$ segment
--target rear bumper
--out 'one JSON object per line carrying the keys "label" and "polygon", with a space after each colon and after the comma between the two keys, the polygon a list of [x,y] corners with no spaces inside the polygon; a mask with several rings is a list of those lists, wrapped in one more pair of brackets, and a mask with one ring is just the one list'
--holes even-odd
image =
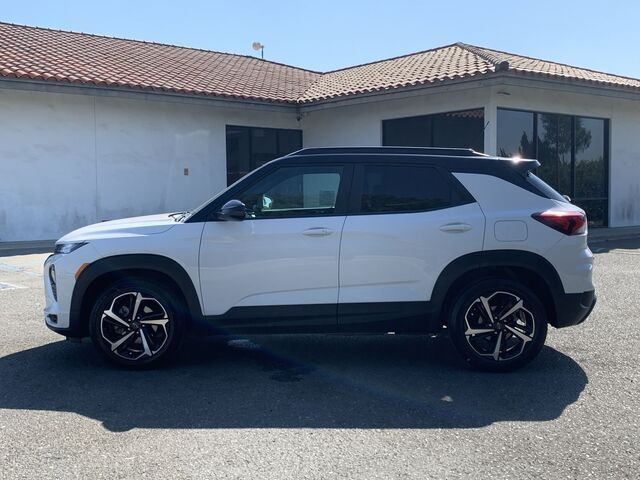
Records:
{"label": "rear bumper", "polygon": [[580,293],[560,295],[555,301],[556,307],[556,316],[555,321],[551,324],[557,328],[560,328],[577,325],[585,321],[593,309],[596,303],[596,298],[595,291],[593,290]]}

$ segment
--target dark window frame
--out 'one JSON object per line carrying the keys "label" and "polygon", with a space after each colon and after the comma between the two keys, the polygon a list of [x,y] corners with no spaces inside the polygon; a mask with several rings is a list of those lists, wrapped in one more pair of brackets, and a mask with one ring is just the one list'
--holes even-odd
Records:
{"label": "dark window frame", "polygon": [[225,153],[226,161],[225,165],[226,169],[226,183],[228,187],[240,178],[230,181],[229,177],[230,173],[229,168],[229,154],[227,142],[230,129],[241,129],[248,132],[249,142],[248,148],[249,154],[249,168],[248,174],[260,167],[256,165],[254,157],[254,149],[252,139],[254,130],[264,130],[276,132],[276,155],[273,159],[281,157],[280,150],[280,135],[277,133],[284,131],[298,134],[300,148],[303,147],[303,129],[278,128],[229,124],[225,124]]}
{"label": "dark window frame", "polygon": [[[575,197],[580,201],[604,201],[603,223],[602,227],[607,227],[610,222],[610,195],[611,191],[609,182],[610,180],[610,153],[611,149],[610,136],[610,119],[605,117],[599,117],[591,115],[571,114],[543,111],[539,111],[497,106],[497,110],[510,111],[524,113],[529,113],[533,115],[533,138],[534,158],[538,158],[538,115],[561,115],[570,117],[571,121],[571,150],[570,154],[571,164],[571,177],[570,182],[572,195],[575,191],[575,168],[576,162],[575,139],[575,122],[576,118],[599,120],[603,121],[604,130],[603,135],[604,148],[603,150],[605,195],[602,197]],[[500,146],[496,144],[496,149]],[[499,124],[495,127],[499,128]]]}

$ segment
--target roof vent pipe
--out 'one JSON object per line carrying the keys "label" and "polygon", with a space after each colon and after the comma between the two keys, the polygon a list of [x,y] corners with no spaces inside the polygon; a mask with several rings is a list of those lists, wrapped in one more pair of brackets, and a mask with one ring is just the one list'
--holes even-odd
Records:
{"label": "roof vent pipe", "polygon": [[504,72],[509,70],[509,62],[505,60],[506,61],[501,61],[495,65],[495,72]]}

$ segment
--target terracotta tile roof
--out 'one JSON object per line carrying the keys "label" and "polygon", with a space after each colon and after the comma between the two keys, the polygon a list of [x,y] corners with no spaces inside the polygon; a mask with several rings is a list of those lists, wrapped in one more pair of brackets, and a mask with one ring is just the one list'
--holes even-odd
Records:
{"label": "terracotta tile roof", "polygon": [[640,90],[640,80],[598,72],[590,70],[474,46],[462,43],[451,45],[390,59],[325,73],[316,79],[298,100],[301,103],[316,102],[340,97],[379,92],[414,86],[437,84],[445,81],[486,75],[498,72],[509,72],[585,81],[599,84]]}
{"label": "terracotta tile roof", "polygon": [[473,45],[459,44],[463,47],[480,55],[491,57],[496,64],[502,64],[503,68],[512,71],[535,74],[592,82],[597,84],[636,89],[640,89],[640,79],[610,74],[588,69],[533,58],[485,48],[472,46]]}
{"label": "terracotta tile roof", "polygon": [[303,103],[345,96],[384,91],[406,87],[430,84],[489,73],[495,69],[491,62],[456,44],[413,54],[325,73],[312,84],[298,100]]}
{"label": "terracotta tile roof", "polygon": [[0,76],[58,82],[178,93],[291,104],[302,104],[418,86],[426,86],[454,80],[486,76],[508,71],[516,74],[578,81],[640,91],[640,79],[618,76],[460,43],[403,56],[325,73],[320,73],[246,56],[153,43],[17,25],[0,22]]}
{"label": "terracotta tile roof", "polygon": [[116,38],[0,23],[0,76],[45,80],[102,86],[129,88],[237,98],[276,102],[293,102],[319,74],[315,72],[266,61],[252,57]]}

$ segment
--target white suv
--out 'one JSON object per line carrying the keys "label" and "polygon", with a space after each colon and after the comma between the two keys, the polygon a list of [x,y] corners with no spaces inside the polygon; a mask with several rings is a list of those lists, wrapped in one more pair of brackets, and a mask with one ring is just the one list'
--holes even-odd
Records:
{"label": "white suv", "polygon": [[73,340],[89,335],[100,352],[118,364],[135,367],[156,363],[176,351],[185,332],[228,334],[299,333],[371,333],[426,334],[446,330],[458,351],[474,366],[494,370],[511,370],[533,359],[544,345],[548,324],[557,327],[576,325],[586,318],[596,302],[592,277],[593,256],[587,245],[586,215],[530,172],[539,162],[491,157],[466,149],[354,147],[305,149],[266,164],[193,211],[110,221],[82,228],[62,237],[45,263],[46,326]]}

